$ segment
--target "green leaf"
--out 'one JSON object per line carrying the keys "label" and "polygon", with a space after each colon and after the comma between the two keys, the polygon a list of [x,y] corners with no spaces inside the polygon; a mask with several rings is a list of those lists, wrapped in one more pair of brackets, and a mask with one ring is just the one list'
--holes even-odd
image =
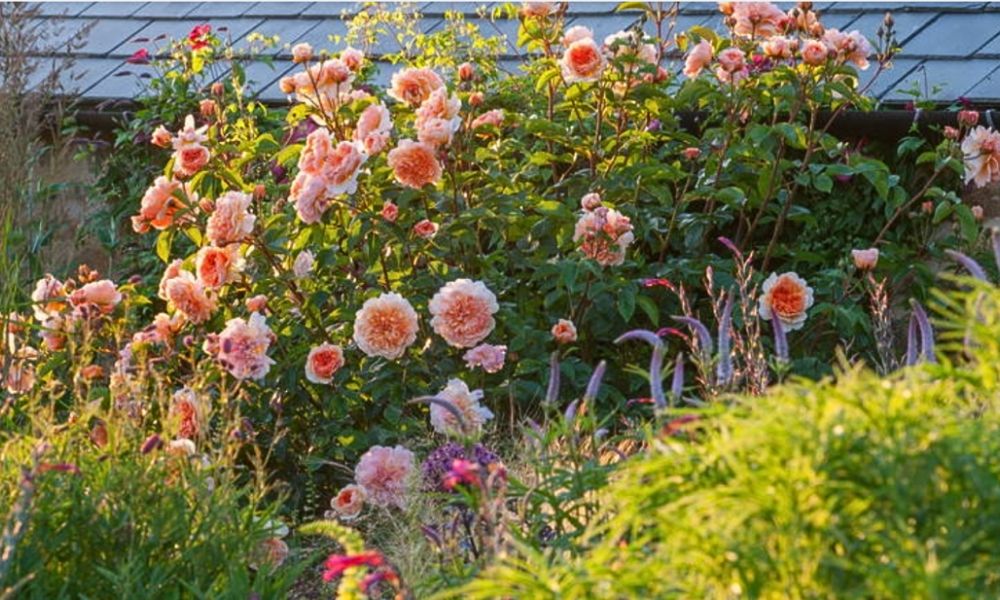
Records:
{"label": "green leaf", "polygon": [[619,293],[617,300],[617,308],[619,313],[626,323],[630,321],[632,316],[633,316],[636,304],[636,290],[633,288],[626,288]]}
{"label": "green leaf", "polygon": [[818,174],[814,176],[813,181],[814,187],[821,192],[828,193],[832,191],[833,185],[833,181],[827,174]]}
{"label": "green leaf", "polygon": [[170,230],[164,230],[159,233],[156,242],[156,255],[165,263],[169,263],[173,236],[173,232]]}
{"label": "green leaf", "polygon": [[637,295],[636,300],[639,307],[646,315],[654,326],[659,327],[659,309],[653,299],[647,296],[641,295]]}

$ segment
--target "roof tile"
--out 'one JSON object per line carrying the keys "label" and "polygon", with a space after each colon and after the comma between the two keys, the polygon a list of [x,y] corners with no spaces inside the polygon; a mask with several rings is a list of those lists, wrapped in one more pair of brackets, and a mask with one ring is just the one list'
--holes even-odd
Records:
{"label": "roof tile", "polygon": [[146,2],[94,2],[78,16],[85,17],[128,17],[146,5]]}
{"label": "roof tile", "polygon": [[906,54],[913,55],[952,57],[962,57],[969,56],[997,35],[998,29],[996,20],[984,18],[981,13],[955,13],[942,15],[916,35],[908,44],[905,50]]}
{"label": "roof tile", "polygon": [[252,5],[245,13],[246,16],[279,17],[293,17],[298,16],[314,4],[310,2],[259,2]]}
{"label": "roof tile", "polygon": [[984,79],[995,71],[1000,65],[995,60],[975,59],[930,59],[925,61],[895,85],[885,97],[893,99],[913,99],[903,92],[914,88],[914,83],[924,97],[939,101],[953,100],[973,89]]}

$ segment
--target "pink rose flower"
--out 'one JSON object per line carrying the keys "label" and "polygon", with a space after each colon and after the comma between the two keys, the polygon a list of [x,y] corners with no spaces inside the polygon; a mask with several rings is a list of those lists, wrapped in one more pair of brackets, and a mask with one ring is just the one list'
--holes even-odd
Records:
{"label": "pink rose flower", "polygon": [[340,346],[324,343],[311,349],[306,360],[305,369],[306,378],[313,383],[322,384],[327,384],[331,383],[333,376],[344,364],[343,352]]}
{"label": "pink rose flower", "polygon": [[259,294],[247,299],[245,304],[248,311],[251,312],[259,312],[263,313],[267,306],[268,300],[267,295]]}
{"label": "pink rose flower", "polygon": [[173,394],[167,417],[174,424],[176,435],[181,438],[194,439],[207,429],[209,413],[209,408],[206,402],[201,398],[190,387],[184,387]]}
{"label": "pink rose flower", "polygon": [[507,348],[505,345],[499,345],[481,344],[465,352],[463,357],[469,369],[479,366],[487,373],[495,373],[500,371],[504,365]]}
{"label": "pink rose flower", "polygon": [[983,187],[992,182],[1000,181],[1000,133],[994,130],[980,126],[970,129],[960,146],[964,156],[965,175],[964,179],[966,184],[973,182],[978,187]]}
{"label": "pink rose flower", "polygon": [[566,319],[561,319],[551,328],[551,333],[556,342],[562,344],[567,344],[575,342],[577,339],[577,331],[573,322]]}
{"label": "pink rose flower", "polygon": [[798,45],[798,40],[792,38],[781,36],[773,36],[763,43],[762,48],[766,56],[778,60],[787,60],[791,58]]}
{"label": "pink rose flower", "polygon": [[490,410],[479,403],[484,393],[480,390],[471,391],[465,382],[459,379],[450,379],[447,385],[437,396],[447,401],[462,417],[461,423],[453,413],[444,407],[437,404],[431,404],[430,411],[430,420],[432,428],[440,434],[452,436],[465,436],[476,435],[480,433],[484,424],[494,416]]}
{"label": "pink rose flower", "polygon": [[361,457],[355,469],[355,480],[364,490],[366,495],[374,505],[383,507],[396,506],[402,508],[406,506],[408,488],[415,471],[415,457],[411,451],[401,446],[393,447],[373,446]]}
{"label": "pink rose flower", "polygon": [[275,361],[266,355],[274,336],[266,323],[266,319],[259,313],[252,313],[249,319],[235,318],[228,321],[224,330],[218,335],[216,356],[224,368],[237,379],[263,379]]}
{"label": "pink rose flower", "polygon": [[330,503],[331,507],[338,517],[345,521],[350,521],[356,519],[360,514],[365,503],[366,495],[364,488],[356,484],[350,484],[341,489],[336,496],[332,498]]}
{"label": "pink rose flower", "polygon": [[313,270],[315,263],[314,255],[309,250],[302,250],[296,257],[293,264],[293,273],[296,279],[303,279],[309,276]]}
{"label": "pink rose flower", "polygon": [[434,296],[429,303],[428,308],[432,316],[430,323],[435,332],[443,338],[450,346],[471,348],[487,337],[495,327],[494,315],[499,309],[495,295],[480,281],[474,281],[467,279],[458,279],[443,286]]}
{"label": "pink rose flower", "polygon": [[746,65],[745,60],[745,54],[739,48],[731,47],[721,51],[718,56],[718,61],[721,68],[730,73],[736,72],[744,69]]}
{"label": "pink rose flower", "polygon": [[418,329],[418,316],[410,303],[397,293],[384,293],[377,297],[368,299],[357,313],[355,317],[353,338],[362,352],[371,357],[379,356],[392,360],[400,358],[407,348],[415,342]]}
{"label": "pink rose flower", "polygon": [[66,309],[66,293],[64,284],[50,274],[46,274],[42,279],[38,280],[31,296],[35,318],[40,322],[59,315]]}
{"label": "pink rose flower", "polygon": [[243,241],[252,234],[256,218],[249,210],[252,200],[251,196],[240,192],[230,191],[225,193],[216,200],[214,210],[207,221],[206,236],[214,246],[224,246],[230,243]]}
{"label": "pink rose flower", "polygon": [[625,252],[634,239],[630,220],[617,211],[603,206],[590,211],[584,212],[576,224],[573,240],[578,243],[581,251],[586,256],[596,261],[603,266],[615,266],[620,265],[624,262]]}
{"label": "pink rose flower", "polygon": [[175,150],[173,171],[179,177],[189,177],[194,174],[207,164],[211,156],[209,150],[202,145],[208,139],[206,135],[207,125],[196,129],[193,115],[188,115],[185,120],[184,128],[178,132],[177,136],[173,139],[173,145]]}
{"label": "pink rose flower", "polygon": [[823,40],[827,46],[836,51],[839,60],[853,63],[861,69],[867,69],[869,65],[868,57],[872,52],[872,47],[863,34],[856,30],[846,33],[831,28],[824,31]]}
{"label": "pink rose flower", "polygon": [[734,32],[738,35],[758,38],[774,36],[786,25],[788,18],[786,14],[774,5],[768,2],[734,2],[732,16],[735,20]]}
{"label": "pink rose flower", "polygon": [[154,130],[151,137],[151,143],[156,146],[163,148],[166,148],[170,146],[172,142],[173,136],[163,125],[159,125]]}
{"label": "pink rose flower", "polygon": [[341,52],[340,59],[351,71],[355,72],[359,71],[364,61],[364,53],[360,50],[351,47],[347,47]]}
{"label": "pink rose flower", "polygon": [[442,87],[434,90],[416,111],[415,126],[419,129],[424,121],[431,119],[441,119],[449,122],[452,126],[453,130],[457,130],[460,124],[459,114],[461,109],[461,100],[455,95],[449,96],[446,88]]}
{"label": "pink rose flower", "polygon": [[295,63],[303,63],[312,59],[313,55],[313,49],[311,45],[303,42],[293,46],[291,51],[294,64]]}
{"label": "pink rose flower", "polygon": [[369,154],[375,154],[383,149],[387,141],[393,126],[391,116],[388,110],[382,103],[367,106],[359,116],[353,139],[364,146]]}
{"label": "pink rose flower", "polygon": [[562,45],[567,47],[577,41],[587,39],[593,39],[594,37],[593,31],[588,27],[577,25],[566,30],[563,36]]}
{"label": "pink rose flower", "polygon": [[503,123],[504,117],[504,113],[502,109],[495,109],[487,112],[474,119],[470,128],[475,129],[485,125],[500,127]]}
{"label": "pink rose flower", "polygon": [[418,138],[419,142],[435,147],[449,146],[453,138],[454,129],[451,123],[445,119],[435,118],[430,118],[421,122],[418,131]]}
{"label": "pink rose flower", "polygon": [[387,222],[394,223],[398,217],[398,213],[399,211],[398,206],[390,201],[386,201],[380,213],[382,218]]}
{"label": "pink rose flower", "polygon": [[175,214],[186,205],[176,196],[181,187],[180,183],[169,179],[163,176],[159,176],[145,193],[141,201],[139,213],[132,221],[134,230],[138,233],[143,233],[148,230],[150,226],[158,230],[164,230],[173,225]]}
{"label": "pink rose flower", "polygon": [[238,245],[230,245],[223,248],[208,246],[201,248],[196,255],[196,271],[199,281],[208,288],[217,288],[235,280],[238,274],[242,269],[243,262],[238,253],[239,249]]}
{"label": "pink rose flower", "polygon": [[560,62],[563,76],[568,83],[581,82],[592,82],[600,79],[606,64],[605,58],[600,47],[592,38],[584,38],[574,42],[567,47]]}
{"label": "pink rose flower", "polygon": [[853,261],[856,268],[860,270],[869,270],[874,269],[879,258],[879,252],[878,248],[870,248],[868,249],[853,249],[851,252]]}
{"label": "pink rose flower", "polygon": [[804,63],[813,66],[820,66],[826,63],[830,51],[824,42],[817,40],[806,40],[802,47],[801,54]]}
{"label": "pink rose flower", "polygon": [[424,239],[432,239],[436,234],[439,228],[437,224],[427,219],[423,219],[414,225],[413,230],[416,235]]}
{"label": "pink rose flower", "polygon": [[595,192],[585,194],[581,199],[581,206],[584,211],[592,211],[602,206],[602,200],[600,194]]}
{"label": "pink rose flower", "polygon": [[106,279],[88,283],[72,292],[69,299],[73,306],[86,314],[91,306],[102,314],[110,314],[122,299],[122,295],[112,281]]}

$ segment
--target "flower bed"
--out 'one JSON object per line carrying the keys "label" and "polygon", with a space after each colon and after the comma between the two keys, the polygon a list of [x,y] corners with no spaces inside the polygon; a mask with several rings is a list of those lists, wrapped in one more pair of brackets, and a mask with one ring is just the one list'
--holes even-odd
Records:
{"label": "flower bed", "polygon": [[[278,109],[245,97],[243,67],[207,25],[159,52],[141,51],[129,60],[154,63],[158,71],[96,189],[121,200],[108,210],[129,214],[136,256],[108,279],[83,267],[73,278],[46,276],[33,288],[30,310],[10,316],[6,380],[14,422],[40,411],[103,449],[112,430],[116,448],[135,447],[137,464],[179,456],[191,470],[207,464],[227,474],[224,493],[249,493],[293,522],[325,515],[358,525],[379,553],[331,522],[312,529],[339,537],[344,551],[327,559],[324,579],[340,581],[342,594],[410,586],[422,592],[462,582],[514,544],[569,548],[603,516],[601,490],[620,462],[691,420],[723,411],[735,394],[749,402],[789,376],[828,376],[837,360],[866,362],[884,373],[936,357],[926,309],[935,260],[952,256],[975,274],[985,245],[979,208],[961,203],[962,182],[981,186],[999,179],[997,132],[978,126],[974,111],[959,112],[957,128],[903,138],[894,148],[864,138],[840,139],[828,132],[839,114],[873,109],[867,89],[891,63],[895,46],[890,18],[870,43],[863,32],[826,29],[807,3],[785,12],[767,3],[721,3],[728,31],[672,32],[672,15],[659,8],[622,5],[642,12],[650,35],[629,29],[600,40],[584,27],[566,27],[558,5],[529,3],[520,8],[519,43],[530,57],[517,74],[502,74],[489,42],[456,17],[438,33],[408,36],[388,88],[374,86],[375,65],[361,47],[381,25],[407,23],[400,13],[374,8],[354,18],[347,42],[331,53],[300,44],[290,49],[298,68],[279,82],[290,104]],[[281,581],[288,544],[265,531],[262,549],[242,557],[260,581]],[[678,114],[695,109],[703,115],[697,133],[683,128]],[[909,317],[907,350],[897,342]]]}

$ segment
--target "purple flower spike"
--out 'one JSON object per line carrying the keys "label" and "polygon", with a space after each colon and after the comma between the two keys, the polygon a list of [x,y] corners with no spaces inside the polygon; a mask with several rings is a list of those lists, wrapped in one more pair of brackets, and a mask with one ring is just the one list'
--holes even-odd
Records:
{"label": "purple flower spike", "polygon": [[687,325],[692,329],[698,338],[704,360],[707,362],[710,358],[713,351],[713,345],[710,333],[703,323],[697,319],[691,317],[681,316],[674,316],[673,319]]}
{"label": "purple flower spike", "polygon": [[684,356],[682,352],[677,355],[674,369],[671,390],[671,395],[675,403],[679,404],[682,398],[684,383]]}
{"label": "purple flower spike", "polygon": [[771,319],[774,332],[775,352],[780,363],[787,363],[789,359],[789,352],[787,338],[781,318],[776,317]]}
{"label": "purple flower spike", "polygon": [[742,254],[739,249],[732,240],[724,236],[721,236],[716,239],[721,243],[735,255],[737,259],[742,260]]}
{"label": "purple flower spike", "polygon": [[564,420],[568,423],[566,424],[571,424],[575,418],[579,401],[574,399],[568,406],[564,413]]}
{"label": "purple flower spike", "polygon": [[651,394],[657,409],[665,409],[667,405],[662,386],[663,343],[659,336],[649,330],[634,330],[624,334],[615,340],[616,345],[624,341],[634,339],[645,341],[653,347],[649,370]]}
{"label": "purple flower spike", "polygon": [[729,385],[733,376],[733,369],[731,349],[731,330],[733,303],[733,294],[729,293],[724,307],[719,326],[718,335],[719,363],[717,369],[717,379],[719,385]]}
{"label": "purple flower spike", "polygon": [[550,358],[550,368],[548,385],[545,400],[545,404],[551,406],[557,402],[559,396],[560,380],[560,371],[559,356],[558,352],[553,352]]}
{"label": "purple flower spike", "polygon": [[912,313],[908,326],[907,345],[905,362],[906,366],[912,366],[916,364],[919,358],[919,354],[917,338],[917,324],[916,315]]}
{"label": "purple flower spike", "polygon": [[602,360],[595,369],[588,383],[583,399],[584,402],[589,402],[595,399],[599,390],[606,368],[606,361]]}
{"label": "purple flower spike", "polygon": [[950,257],[963,266],[975,278],[982,281],[988,281],[988,278],[984,269],[978,262],[961,252],[948,249],[944,251]]}
{"label": "purple flower spike", "polygon": [[921,345],[921,353],[924,359],[931,363],[937,362],[934,352],[934,333],[926,312],[920,303],[911,299],[911,303],[913,308],[913,313],[920,331]]}

